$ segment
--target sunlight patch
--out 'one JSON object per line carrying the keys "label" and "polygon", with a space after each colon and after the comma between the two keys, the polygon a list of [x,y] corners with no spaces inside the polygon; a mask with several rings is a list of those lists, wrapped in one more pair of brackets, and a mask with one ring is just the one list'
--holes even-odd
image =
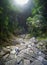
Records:
{"label": "sunlight patch", "polygon": [[29,0],[15,0],[15,2],[19,5],[23,5],[27,4]]}

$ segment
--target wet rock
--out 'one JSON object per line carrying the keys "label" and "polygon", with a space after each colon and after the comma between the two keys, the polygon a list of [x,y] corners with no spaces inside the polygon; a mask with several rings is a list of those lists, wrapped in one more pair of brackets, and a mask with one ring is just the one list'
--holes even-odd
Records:
{"label": "wet rock", "polygon": [[9,55],[10,60],[11,59],[13,59],[17,58],[16,54],[13,54]]}
{"label": "wet rock", "polygon": [[42,56],[44,59],[45,55],[45,54],[40,51],[38,52],[38,56]]}
{"label": "wet rock", "polygon": [[9,54],[5,54],[7,55],[3,56],[3,59],[6,60],[8,58]]}
{"label": "wet rock", "polygon": [[24,65],[30,65],[30,60],[28,60],[24,59]]}
{"label": "wet rock", "polygon": [[38,60],[36,60],[29,65],[43,65],[43,63]]}
{"label": "wet rock", "polygon": [[14,49],[12,50],[11,51],[9,57],[10,59],[14,59],[17,58],[15,49]]}
{"label": "wet rock", "polygon": [[29,41],[33,43],[37,43],[39,41],[34,37],[32,37]]}
{"label": "wet rock", "polygon": [[47,48],[45,48],[45,44],[41,42],[37,42],[39,43],[35,46],[42,51],[43,51]]}
{"label": "wet rock", "polygon": [[5,63],[3,59],[0,59],[0,65],[5,65]]}
{"label": "wet rock", "polygon": [[10,49],[10,46],[5,47],[8,49]]}
{"label": "wet rock", "polygon": [[30,44],[26,45],[29,47],[26,48],[30,48],[34,47]]}
{"label": "wet rock", "polygon": [[31,46],[31,50],[33,50],[34,54],[37,54],[39,50],[36,48]]}
{"label": "wet rock", "polygon": [[10,51],[10,54],[16,54],[16,53],[15,49],[14,49]]}
{"label": "wet rock", "polygon": [[23,42],[24,40],[22,38],[18,38],[20,39],[17,39],[19,43]]}
{"label": "wet rock", "polygon": [[19,51],[20,49],[21,51],[27,48],[27,45],[20,45]]}
{"label": "wet rock", "polygon": [[10,51],[10,48],[7,48],[3,47],[3,51],[5,52]]}
{"label": "wet rock", "polygon": [[26,36],[26,34],[22,34],[22,35],[19,36],[24,39]]}
{"label": "wet rock", "polygon": [[37,59],[38,60],[41,62],[45,59],[41,56],[38,56]]}
{"label": "wet rock", "polygon": [[41,42],[37,43],[41,46],[43,46],[43,42]]}
{"label": "wet rock", "polygon": [[43,52],[45,54],[45,58],[47,61],[47,50],[46,48]]}
{"label": "wet rock", "polygon": [[5,65],[17,65],[17,63],[16,59],[11,59],[13,60],[10,60],[6,62],[5,61]]}
{"label": "wet rock", "polygon": [[1,57],[5,52],[3,50],[1,50],[0,55]]}
{"label": "wet rock", "polygon": [[47,65],[47,60],[43,60],[42,63],[45,65]]}
{"label": "wet rock", "polygon": [[32,50],[29,49],[31,48],[26,48],[28,49],[25,49],[21,51],[20,50],[19,56],[26,59],[33,61],[35,60],[34,56],[35,58],[35,55]]}

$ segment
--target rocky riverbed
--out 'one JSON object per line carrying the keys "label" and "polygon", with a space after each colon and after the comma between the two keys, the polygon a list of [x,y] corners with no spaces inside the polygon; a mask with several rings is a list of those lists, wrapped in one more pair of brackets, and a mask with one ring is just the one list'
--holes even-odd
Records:
{"label": "rocky riverbed", "polygon": [[[12,46],[8,46],[0,48],[0,65],[47,65],[47,51],[45,43],[47,43],[47,40],[43,41],[44,40],[40,41],[38,40],[34,37],[33,37],[29,39],[25,38],[26,39],[22,38],[17,38],[13,40],[12,41],[13,46],[12,44]],[[16,43],[17,43],[17,44],[16,45]]]}

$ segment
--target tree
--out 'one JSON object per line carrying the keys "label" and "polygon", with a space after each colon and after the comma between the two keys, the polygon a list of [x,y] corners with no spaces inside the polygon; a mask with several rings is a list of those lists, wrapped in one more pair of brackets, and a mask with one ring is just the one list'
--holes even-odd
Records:
{"label": "tree", "polygon": [[[45,9],[44,4],[45,3],[44,0],[43,1],[39,0],[34,0],[35,6],[32,10],[32,17],[27,18],[28,31],[34,36],[43,36],[43,34],[45,34],[47,26],[46,17],[42,14],[44,14],[44,7]],[[43,3],[43,4],[42,5],[42,3]]]}

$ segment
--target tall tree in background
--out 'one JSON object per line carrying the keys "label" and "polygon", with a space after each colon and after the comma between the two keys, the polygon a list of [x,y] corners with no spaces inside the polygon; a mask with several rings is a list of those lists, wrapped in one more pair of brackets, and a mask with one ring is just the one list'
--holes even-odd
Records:
{"label": "tall tree in background", "polygon": [[0,39],[5,39],[9,37],[9,35],[10,31],[12,34],[16,28],[17,28],[18,24],[16,21],[16,12],[12,10],[11,9],[9,2],[9,0],[1,0],[0,3]]}
{"label": "tall tree in background", "polygon": [[47,15],[46,8],[47,4],[46,6],[47,0],[42,0],[44,1],[40,0],[34,0],[34,4],[35,4],[34,8],[32,10],[32,17],[29,17],[27,20],[27,24],[29,27],[29,29],[28,29],[30,33],[34,36],[43,36],[47,35],[47,17],[46,19]]}

